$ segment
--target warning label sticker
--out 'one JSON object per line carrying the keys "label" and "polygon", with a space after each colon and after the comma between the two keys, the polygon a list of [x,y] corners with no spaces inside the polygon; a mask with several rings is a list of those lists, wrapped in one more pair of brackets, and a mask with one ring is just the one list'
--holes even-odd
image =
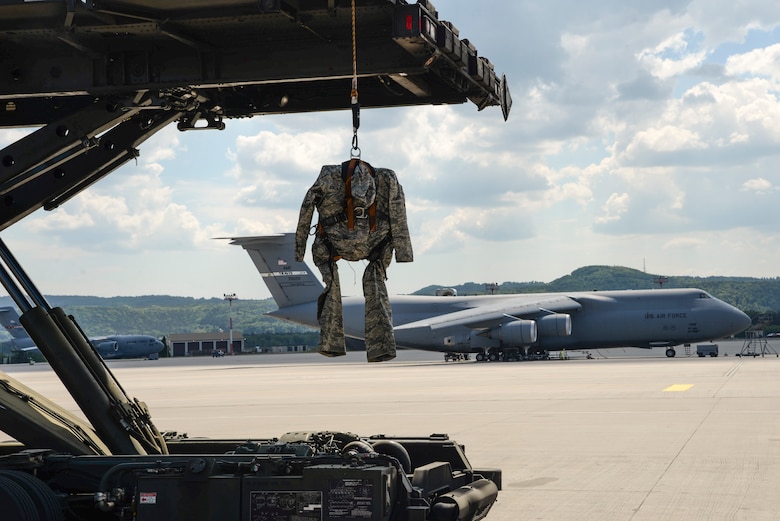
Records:
{"label": "warning label sticker", "polygon": [[139,504],[156,504],[157,500],[157,492],[139,492]]}
{"label": "warning label sticker", "polygon": [[251,491],[250,496],[250,520],[255,521],[303,521],[322,520],[322,492],[318,491]]}
{"label": "warning label sticker", "polygon": [[331,480],[328,498],[328,519],[344,521],[371,519],[373,512],[373,505],[374,483],[368,480],[343,478]]}

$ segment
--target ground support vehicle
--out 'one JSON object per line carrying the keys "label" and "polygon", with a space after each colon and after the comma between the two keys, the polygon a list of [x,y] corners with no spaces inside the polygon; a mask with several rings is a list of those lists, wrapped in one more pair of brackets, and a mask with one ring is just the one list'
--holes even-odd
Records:
{"label": "ground support vehicle", "polygon": [[[411,4],[404,0],[306,0],[231,0],[150,2],[146,0],[10,0],[0,4],[0,128],[38,128],[0,151],[0,232],[39,209],[51,211],[140,154],[139,146],[171,123],[181,130],[223,130],[227,120],[263,115],[352,109],[355,143],[360,107],[474,103],[478,109],[499,105],[505,120],[512,104],[506,80],[451,23],[442,20],[429,0]],[[502,483],[500,470],[473,470],[459,445],[441,434],[420,438],[387,438],[328,432],[289,433],[248,443],[234,440],[195,441],[158,432],[146,404],[127,395],[75,321],[60,308],[51,308],[4,243],[0,240],[0,281],[21,311],[20,321],[80,408],[86,421],[0,372],[0,429],[18,441],[0,446],[0,518],[4,521],[136,521],[477,520],[486,516]],[[354,84],[360,75],[360,104]]]}
{"label": "ground support vehicle", "polygon": [[696,352],[698,357],[706,357],[704,356],[717,357],[719,354],[719,346],[716,344],[698,344]]}
{"label": "ground support vehicle", "polygon": [[478,471],[471,468],[459,445],[441,434],[420,438],[359,437],[350,433],[322,432],[292,432],[275,439],[250,442],[169,440],[169,455],[103,456],[75,455],[31,449],[0,456],[0,507],[4,519],[17,521],[92,520],[182,521],[189,520],[215,521],[268,519],[283,520],[363,519],[370,520],[421,520],[482,519],[495,501],[500,481],[500,471]]}

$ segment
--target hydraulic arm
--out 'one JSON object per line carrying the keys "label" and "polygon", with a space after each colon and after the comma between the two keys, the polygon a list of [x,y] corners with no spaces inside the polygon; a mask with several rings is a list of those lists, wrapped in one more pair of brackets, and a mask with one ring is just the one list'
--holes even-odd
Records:
{"label": "hydraulic arm", "polygon": [[[0,267],[0,280],[23,312],[19,320],[93,426],[94,430],[40,397],[22,389],[20,385],[8,380],[0,397],[0,404],[6,404],[8,409],[21,411],[24,422],[17,422],[11,413],[0,412],[0,427],[14,434],[19,441],[28,446],[60,448],[66,446],[78,454],[90,453],[105,454],[166,454],[167,450],[165,442],[152,423],[145,404],[129,397],[75,322],[60,308],[51,308],[4,244],[0,240],[0,256],[6,267]],[[59,421],[52,424],[35,415],[42,410]],[[31,398],[41,405],[24,407],[18,404],[26,401],[29,406]],[[63,432],[63,426],[70,429],[70,437]],[[24,296],[25,292],[30,296],[30,300]]]}

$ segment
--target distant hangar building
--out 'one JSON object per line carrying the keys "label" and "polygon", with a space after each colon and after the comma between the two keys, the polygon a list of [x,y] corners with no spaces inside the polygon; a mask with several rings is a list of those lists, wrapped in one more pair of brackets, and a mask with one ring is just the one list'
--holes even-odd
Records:
{"label": "distant hangar building", "polygon": [[230,348],[230,332],[170,334],[167,337],[169,348],[171,355],[175,357],[186,356],[211,356],[216,352],[220,351],[226,354],[243,352],[245,340],[242,333],[233,331],[232,351]]}

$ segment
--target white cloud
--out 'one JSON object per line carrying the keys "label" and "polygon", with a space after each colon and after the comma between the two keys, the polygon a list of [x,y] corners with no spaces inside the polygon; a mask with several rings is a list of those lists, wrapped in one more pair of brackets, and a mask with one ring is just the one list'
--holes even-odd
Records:
{"label": "white cloud", "polygon": [[652,75],[662,79],[666,79],[680,75],[701,65],[706,57],[706,53],[701,51],[697,52],[690,52],[688,46],[687,35],[683,33],[678,33],[671,36],[650,49],[643,49],[638,53],[637,60],[644,65]]}
{"label": "white cloud", "polygon": [[603,215],[595,218],[595,223],[604,223],[621,219],[621,215],[627,212],[631,198],[629,194],[625,193],[618,194],[613,192],[609,197],[605,204],[603,206]]}
{"label": "white cloud", "polygon": [[766,78],[770,78],[777,84],[780,80],[780,44],[775,44],[764,48],[755,49],[743,54],[734,55],[729,57],[726,62],[725,71],[728,75],[749,77],[754,76]]}
{"label": "white cloud", "polygon": [[762,178],[754,178],[756,179],[751,179],[743,183],[742,188],[743,191],[747,191],[754,192],[758,194],[763,194],[777,189],[773,186],[771,182],[766,179]]}
{"label": "white cloud", "polygon": [[671,152],[683,150],[698,149],[706,149],[707,145],[696,132],[688,128],[683,128],[678,126],[666,125],[662,127],[650,129],[637,132],[632,143],[627,146],[627,156],[630,158],[640,153]]}
{"label": "white cloud", "polygon": [[678,250],[687,249],[694,250],[706,245],[706,241],[702,238],[686,236],[684,237],[674,237],[665,242],[662,246],[664,250]]}
{"label": "white cloud", "polygon": [[174,125],[165,128],[156,134],[154,139],[149,141],[145,147],[140,157],[140,162],[146,164],[152,164],[167,160],[174,160],[177,156],[177,152],[186,152],[186,148],[181,150],[181,133],[175,129]]}

